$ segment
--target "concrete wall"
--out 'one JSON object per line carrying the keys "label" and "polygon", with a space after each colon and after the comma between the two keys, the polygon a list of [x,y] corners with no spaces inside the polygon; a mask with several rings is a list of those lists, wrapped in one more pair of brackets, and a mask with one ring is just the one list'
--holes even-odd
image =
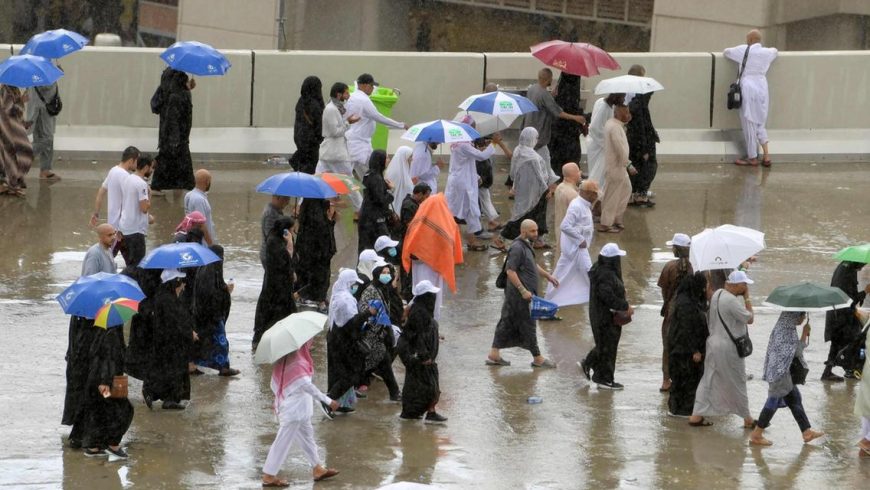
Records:
{"label": "concrete wall", "polygon": [[[178,6],[178,40],[197,40],[219,48],[256,49],[277,49],[277,34],[278,0],[193,0],[180,0]],[[242,3],[245,8],[238,8]]]}
{"label": "concrete wall", "polygon": [[294,109],[302,82],[306,76],[317,75],[323,83],[324,98],[328,98],[328,90],[334,82],[341,81],[351,85],[360,73],[370,72],[382,86],[401,89],[400,98],[393,112],[393,118],[410,124],[440,118],[452,118],[458,111],[457,107],[467,95],[481,92],[484,67],[484,55],[472,53],[367,53],[299,51],[295,52],[255,51],[253,112],[255,127],[293,126]]}

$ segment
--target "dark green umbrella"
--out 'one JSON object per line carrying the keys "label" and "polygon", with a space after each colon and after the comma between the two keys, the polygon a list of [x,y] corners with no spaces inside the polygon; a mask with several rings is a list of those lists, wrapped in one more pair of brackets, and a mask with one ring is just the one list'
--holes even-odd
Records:
{"label": "dark green umbrella", "polygon": [[820,285],[808,282],[776,287],[763,304],[785,311],[792,311],[811,312],[826,311],[849,307],[852,301],[840,288]]}
{"label": "dark green umbrella", "polygon": [[867,264],[870,263],[870,243],[866,243],[864,244],[847,247],[841,250],[832,257],[841,261],[847,261]]}

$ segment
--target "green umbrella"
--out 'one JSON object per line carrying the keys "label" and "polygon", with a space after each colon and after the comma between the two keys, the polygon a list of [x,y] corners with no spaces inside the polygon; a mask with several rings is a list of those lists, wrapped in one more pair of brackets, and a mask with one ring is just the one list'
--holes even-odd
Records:
{"label": "green umbrella", "polygon": [[841,261],[847,261],[867,264],[870,263],[870,243],[866,243],[864,244],[847,247],[841,250],[832,257]]}
{"label": "green umbrella", "polygon": [[840,288],[805,282],[797,284],[776,287],[763,304],[785,311],[825,311],[849,307],[852,301]]}

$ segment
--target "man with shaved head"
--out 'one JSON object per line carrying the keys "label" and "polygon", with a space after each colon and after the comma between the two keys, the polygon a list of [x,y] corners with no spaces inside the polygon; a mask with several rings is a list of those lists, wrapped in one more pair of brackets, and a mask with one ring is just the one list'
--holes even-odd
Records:
{"label": "man with shaved head", "polygon": [[561,169],[562,181],[556,188],[554,193],[555,201],[554,211],[555,239],[555,249],[554,262],[558,263],[560,252],[560,224],[563,220],[567,211],[569,205],[578,195],[577,187],[580,183],[581,177],[581,172],[577,163],[569,162],[563,165]]}
{"label": "man with shaved head", "polygon": [[199,169],[194,173],[195,181],[195,187],[185,195],[184,200],[185,216],[197,210],[206,218],[206,233],[204,239],[207,245],[212,245],[217,243],[217,237],[212,216],[212,210],[208,198],[207,193],[210,189],[212,178],[210,172],[205,169]]}
{"label": "man with shaved head", "polygon": [[742,104],[740,108],[740,116],[746,147],[746,158],[739,158],[734,163],[738,165],[758,166],[758,146],[762,147],[763,155],[760,163],[768,168],[772,163],[769,155],[768,138],[765,126],[767,120],[769,104],[769,94],[766,74],[772,63],[778,55],[777,48],[767,48],[761,45],[762,37],[759,30],[751,30],[746,37],[746,44],[726,49],[723,55],[728,59],[738,64],[739,71],[741,65],[746,64],[739,79],[741,90]]}
{"label": "man with shaved head", "polygon": [[579,196],[572,200],[560,225],[561,233],[560,248],[562,252],[557,262],[554,274],[559,284],[559,288],[547,287],[546,299],[562,306],[585,304],[589,301],[590,282],[588,272],[592,265],[589,249],[592,243],[594,231],[592,208],[599,196],[599,186],[594,180],[586,180],[580,185]]}
{"label": "man with shaved head", "polygon": [[86,276],[101,272],[113,274],[117,272],[117,268],[112,256],[111,249],[116,239],[117,234],[115,228],[110,224],[104,223],[97,226],[95,230],[98,237],[98,242],[88,249],[83,260],[81,276]]}
{"label": "man with shaved head", "polygon": [[510,362],[501,358],[500,349],[515,347],[521,347],[529,351],[533,357],[531,365],[534,368],[556,368],[555,363],[543,357],[538,346],[536,335],[536,322],[531,317],[529,304],[533,295],[538,295],[539,274],[544,276],[554,287],[559,285],[558,280],[536,263],[532,244],[538,237],[538,225],[534,220],[524,219],[520,226],[520,235],[510,246],[504,267],[507,278],[505,288],[505,299],[502,306],[500,319],[497,325],[490,352],[485,362],[492,366],[509,366]]}

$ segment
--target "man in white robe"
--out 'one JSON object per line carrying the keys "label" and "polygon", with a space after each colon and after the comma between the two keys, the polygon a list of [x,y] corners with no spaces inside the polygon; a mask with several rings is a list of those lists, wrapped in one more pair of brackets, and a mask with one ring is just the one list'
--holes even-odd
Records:
{"label": "man in white robe", "polygon": [[428,184],[433,194],[437,193],[437,180],[441,169],[446,165],[440,158],[433,163],[432,152],[437,147],[437,143],[431,143],[423,141],[415,142],[411,159],[410,173],[413,184],[422,183]]}
{"label": "man in white robe", "polygon": [[763,47],[761,43],[761,33],[757,30],[752,30],[747,35],[745,44],[730,48],[724,50],[724,56],[740,66],[748,48],[745,70],[740,81],[742,100],[740,111],[740,116],[746,147],[746,159],[737,159],[734,164],[741,165],[758,165],[758,147],[762,146],[763,156],[761,163],[765,166],[770,166],[771,162],[769,155],[768,138],[765,126],[767,120],[769,105],[769,95],[766,74],[771,64],[778,55],[777,49]]}
{"label": "man in white robe", "polygon": [[[352,167],[347,147],[346,135],[352,125],[359,121],[359,116],[348,114],[345,105],[350,96],[348,86],[341,82],[336,82],[330,89],[330,102],[325,106],[322,117],[322,134],[323,138],[319,150],[319,159],[315,172],[319,174],[326,172],[342,174],[352,176]],[[359,191],[354,191],[349,196],[357,216],[362,202],[362,197]]]}
{"label": "man in white robe", "polygon": [[606,97],[599,99],[594,103],[588,130],[587,145],[587,162],[589,178],[598,183],[602,193],[604,193],[606,184],[604,176],[606,168],[604,163],[605,155],[605,135],[604,126],[614,115],[614,106],[623,104],[625,94],[611,94]]}
{"label": "man in white robe", "polygon": [[368,171],[368,161],[373,150],[371,140],[376,128],[377,123],[396,129],[408,129],[407,125],[380,114],[369,97],[374,90],[375,82],[371,74],[361,74],[357,80],[357,88],[351,95],[346,104],[347,115],[351,116],[356,115],[361,119],[346,132],[348,149],[353,168],[357,173],[357,177],[361,180]]}
{"label": "man in white robe", "polygon": [[590,283],[588,272],[592,265],[589,249],[592,243],[594,232],[594,226],[592,214],[592,206],[598,198],[599,189],[597,183],[591,179],[583,182],[580,187],[580,195],[571,201],[565,216],[559,227],[561,231],[560,240],[561,253],[554,274],[559,284],[558,288],[548,285],[545,299],[555,303],[561,307],[589,303]]}

